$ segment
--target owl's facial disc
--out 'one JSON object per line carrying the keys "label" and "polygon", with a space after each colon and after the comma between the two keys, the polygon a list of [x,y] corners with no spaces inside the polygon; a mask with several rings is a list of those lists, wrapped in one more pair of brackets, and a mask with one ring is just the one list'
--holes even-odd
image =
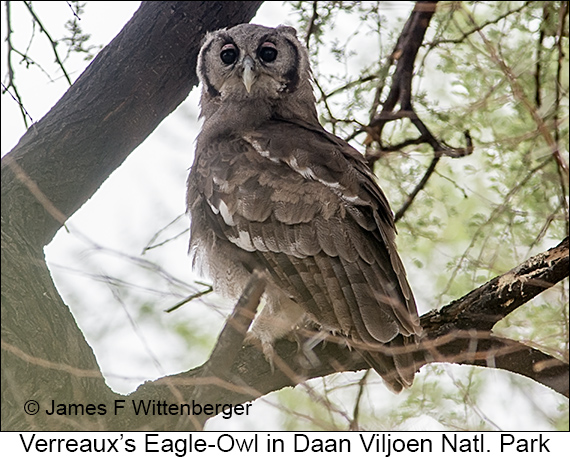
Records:
{"label": "owl's facial disc", "polygon": [[253,59],[249,56],[245,56],[242,64],[243,66],[243,74],[242,76],[243,82],[249,95],[252,86],[256,78],[255,65]]}

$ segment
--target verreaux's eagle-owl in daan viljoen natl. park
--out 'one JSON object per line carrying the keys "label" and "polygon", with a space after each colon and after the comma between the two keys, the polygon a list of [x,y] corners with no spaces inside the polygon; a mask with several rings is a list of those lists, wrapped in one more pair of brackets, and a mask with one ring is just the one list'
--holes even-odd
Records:
{"label": "verreaux's eagle-owl in daan viljoen natl. park", "polygon": [[[191,249],[194,267],[213,281],[214,290],[227,297],[239,298],[254,269],[263,271],[267,279],[263,309],[253,323],[250,336],[259,339],[266,355],[270,360],[274,341],[308,322],[345,338],[384,379],[394,392],[412,384],[415,370],[411,354],[404,347],[414,345],[420,329],[415,302],[396,248],[393,217],[389,204],[362,155],[346,142],[324,130],[318,120],[311,80],[308,53],[297,39],[295,29],[285,26],[270,28],[249,24],[242,25],[208,34],[198,57],[198,74],[202,83],[201,112],[204,122],[197,140],[195,160],[188,179],[188,207],[191,217]],[[391,355],[372,348],[391,348]]]}

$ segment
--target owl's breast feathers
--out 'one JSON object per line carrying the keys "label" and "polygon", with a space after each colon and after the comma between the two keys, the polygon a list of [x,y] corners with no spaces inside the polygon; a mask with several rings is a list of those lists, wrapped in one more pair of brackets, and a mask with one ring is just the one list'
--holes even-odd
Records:
{"label": "owl's breast feathers", "polygon": [[[226,270],[264,268],[278,288],[303,307],[312,319],[326,329],[336,331],[363,343],[374,344],[411,340],[420,330],[415,302],[395,246],[393,218],[388,202],[361,155],[344,141],[318,127],[280,120],[272,120],[253,130],[223,137],[198,138],[195,162],[189,177],[188,204],[193,219],[191,249],[206,250],[201,263],[222,252],[225,259],[213,267],[213,276],[221,276]],[[414,370],[391,381],[395,391],[412,382]],[[387,379],[384,357],[368,361]],[[411,363],[404,357],[394,357],[396,367]]]}

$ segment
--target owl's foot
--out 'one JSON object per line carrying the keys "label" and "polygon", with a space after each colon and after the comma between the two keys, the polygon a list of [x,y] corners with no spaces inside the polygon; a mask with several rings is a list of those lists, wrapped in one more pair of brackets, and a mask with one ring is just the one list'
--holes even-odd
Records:
{"label": "owl's foot", "polygon": [[[284,335],[286,339],[297,344],[297,360],[300,365],[308,370],[317,367],[321,363],[314,350],[315,347],[322,343],[325,344],[330,332],[324,330],[316,331],[308,339],[306,331],[295,329]],[[271,372],[274,373],[276,362],[279,358],[275,350],[275,340],[269,338],[265,335],[249,331],[244,340],[244,344],[249,345],[254,345],[261,348],[265,358],[271,368]]]}
{"label": "owl's foot", "polygon": [[275,371],[275,366],[274,361],[277,356],[273,344],[274,340],[265,339],[256,334],[252,332],[248,332],[244,340],[244,345],[253,345],[258,347],[260,346],[266,360],[269,363],[271,370],[272,375]]}
{"label": "owl's foot", "polygon": [[310,329],[314,332],[308,339],[306,336],[302,336],[300,332],[293,332],[297,339],[298,351],[302,357],[299,362],[308,369],[317,367],[321,363],[314,350],[315,347],[322,343],[326,344],[327,337],[331,334],[325,330],[317,330],[312,324]]}

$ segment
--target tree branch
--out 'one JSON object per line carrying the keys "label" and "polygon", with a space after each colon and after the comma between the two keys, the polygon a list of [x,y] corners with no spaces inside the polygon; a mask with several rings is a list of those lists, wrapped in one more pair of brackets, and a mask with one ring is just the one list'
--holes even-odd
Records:
{"label": "tree branch", "polygon": [[[456,363],[504,369],[530,378],[568,397],[569,376],[567,363],[520,342],[492,335],[491,330],[494,324],[511,312],[568,276],[569,259],[567,238],[557,246],[529,259],[510,271],[497,277],[439,310],[426,313],[421,318],[424,334],[414,354],[419,366],[434,362]],[[297,343],[284,339],[278,341],[274,347],[281,362],[273,371],[259,349],[250,345],[241,348],[231,368],[233,383],[212,376],[205,369],[209,363],[188,372],[167,377],[155,382],[146,383],[128,397],[134,400],[142,398],[169,398],[167,385],[175,385],[186,399],[192,398],[203,404],[235,404],[253,400],[267,393],[311,379],[342,371],[354,371],[368,368],[367,363],[354,351],[342,344],[342,338],[331,336],[326,341],[313,348],[313,354],[319,363],[311,365],[298,349]],[[152,426],[172,428],[176,419],[161,418]],[[196,387],[204,384],[216,386],[205,391]],[[202,415],[196,419],[202,424],[209,418]]]}
{"label": "tree branch", "polygon": [[223,377],[227,376],[240,348],[243,344],[244,339],[254,317],[262,295],[264,292],[266,284],[265,276],[257,270],[254,270],[248,283],[245,288],[232,313],[225,325],[214,348],[205,368],[209,371]]}
{"label": "tree branch", "polygon": [[[18,52],[14,49],[11,38],[13,31],[11,21],[11,1],[5,1],[6,15],[6,20],[7,30],[6,34],[7,56],[7,80],[6,84],[2,83],[2,93],[8,92],[18,105],[26,128],[28,128],[28,118],[32,123],[33,121],[31,117],[25,108],[21,97],[15,83],[15,73],[11,58],[13,53]],[[13,93],[9,91],[12,89]]]}
{"label": "tree branch", "polygon": [[551,287],[564,278],[568,276],[569,267],[568,238],[565,238],[559,245],[543,253],[534,256],[508,272],[495,278],[461,298],[455,301],[438,311],[432,311],[422,317],[422,326],[432,339],[454,330],[465,330],[474,329],[484,331],[490,331],[497,322],[543,291]]}
{"label": "tree branch", "polygon": [[487,332],[480,332],[476,331],[455,331],[449,334],[449,338],[425,339],[422,344],[423,358],[419,365],[435,362],[455,363],[502,369],[525,376],[552,389],[569,398],[568,364],[562,361],[520,342],[491,335]]}
{"label": "tree branch", "polygon": [[[110,44],[104,48],[46,116],[30,128],[11,152],[2,158],[1,179],[2,205],[2,254],[1,258],[2,290],[2,386],[2,430],[53,430],[110,428],[109,423],[97,415],[74,418],[24,414],[24,403],[32,398],[45,408],[52,402],[65,404],[71,401],[87,404],[111,403],[118,397],[106,385],[91,348],[87,343],[68,307],[64,304],[53,283],[44,258],[43,248],[73,213],[91,197],[105,180],[156,127],[159,123],[183,101],[198,81],[195,70],[199,44],[206,32],[250,21],[262,1],[210,2],[145,2]],[[168,397],[182,400],[175,386],[168,385]],[[135,417],[125,423],[132,429],[145,425]],[[121,418],[117,417],[113,426],[123,430]],[[66,371],[61,367],[75,367]]]}
{"label": "tree branch", "polygon": [[[389,92],[383,104],[380,113],[376,113],[380,98],[380,93],[383,87],[379,86],[375,96],[369,125],[365,127],[367,137],[364,142],[367,148],[365,156],[371,168],[382,155],[385,150],[382,141],[382,133],[385,125],[391,121],[404,118],[409,118],[421,135],[419,140],[412,140],[403,144],[411,143],[415,144],[426,143],[430,145],[434,152],[434,157],[424,176],[396,215],[399,220],[411,205],[417,195],[426,185],[442,155],[446,155],[450,157],[462,157],[473,153],[473,146],[469,132],[465,133],[467,144],[465,148],[452,148],[436,138],[414,110],[412,102],[412,84],[414,65],[415,60],[432,17],[436,9],[437,1],[418,1],[406,23],[389,60],[391,64],[396,60],[396,64]],[[370,146],[374,143],[378,143],[378,150]],[[396,112],[397,104],[400,108]]]}
{"label": "tree branch", "polygon": [[[239,23],[251,18],[262,2],[172,2],[144,2],[129,22],[110,44],[101,51],[89,66],[45,117],[31,127],[9,154],[11,163],[16,163],[57,209],[68,218],[91,197],[108,176],[187,96],[192,87],[199,83],[195,71],[200,42],[206,32]],[[45,246],[63,224],[37,203],[36,197],[17,177],[13,168],[2,159],[2,214],[18,232],[27,237],[32,244]],[[6,197],[17,194],[18,199]]]}
{"label": "tree branch", "polygon": [[45,35],[49,42],[53,52],[55,61],[56,61],[69,85],[73,84],[61,60],[57,51],[57,42],[53,40],[51,36],[45,28],[37,15],[33,9],[31,2],[25,2],[24,3],[29,12],[33,19],[38,25],[40,27],[40,31]]}

